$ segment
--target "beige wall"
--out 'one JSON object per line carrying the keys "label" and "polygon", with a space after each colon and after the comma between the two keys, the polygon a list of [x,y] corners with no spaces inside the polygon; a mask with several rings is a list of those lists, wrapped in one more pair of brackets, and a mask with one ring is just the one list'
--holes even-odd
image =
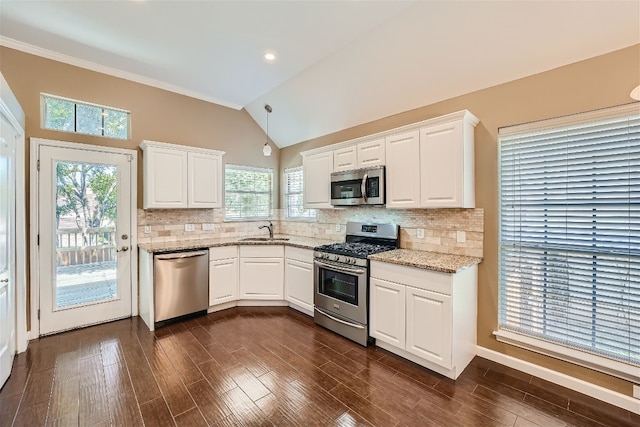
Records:
{"label": "beige wall", "polygon": [[[267,136],[244,109],[239,111],[152,87],[50,60],[0,46],[0,70],[20,103],[26,115],[26,138],[34,137],[132,149],[136,149],[142,140],[146,139],[225,151],[223,162],[228,163],[274,168],[278,172],[279,151],[275,146],[271,157],[262,156],[262,148]],[[123,109],[131,111],[131,140],[121,140],[46,130],[40,127],[40,96],[41,92]],[[142,207],[142,167],[140,154],[138,173],[138,207]],[[279,173],[276,173],[275,189],[277,194]]]}
{"label": "beige wall", "polygon": [[[222,162],[271,168],[275,170],[275,193],[274,202],[277,206],[279,190],[279,151],[275,146],[271,157],[263,157],[261,149],[267,137],[245,110],[238,111],[185,96],[43,58],[0,46],[0,70],[21,106],[26,117],[25,134],[27,147],[26,184],[29,189],[29,138],[33,137],[131,149],[136,149],[142,140],[146,139],[225,151]],[[46,130],[40,127],[40,96],[42,92],[131,111],[131,139],[121,140]],[[142,153],[139,149],[138,174],[138,208],[142,208]],[[27,219],[29,214],[29,201],[27,197]],[[30,282],[27,289],[30,295]]]}
{"label": "beige wall", "polygon": [[632,388],[630,383],[596,372],[497,342],[492,335],[497,326],[498,240],[497,134],[500,127],[609,107],[633,102],[628,93],[640,83],[640,44],[625,49],[536,75],[389,117],[282,149],[280,161],[281,168],[300,165],[302,161],[299,152],[420,121],[467,108],[481,120],[475,130],[476,206],[484,209],[484,262],[479,266],[478,345],[553,369],[628,395],[632,395]]}

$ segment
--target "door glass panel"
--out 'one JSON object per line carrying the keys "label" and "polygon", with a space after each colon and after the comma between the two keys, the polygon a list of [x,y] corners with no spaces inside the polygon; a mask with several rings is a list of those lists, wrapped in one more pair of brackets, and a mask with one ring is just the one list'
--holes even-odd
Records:
{"label": "door glass panel", "polygon": [[55,309],[59,309],[117,299],[116,262],[117,167],[113,165],[66,162],[56,162],[56,170],[55,251],[55,277],[53,281],[55,300]]}

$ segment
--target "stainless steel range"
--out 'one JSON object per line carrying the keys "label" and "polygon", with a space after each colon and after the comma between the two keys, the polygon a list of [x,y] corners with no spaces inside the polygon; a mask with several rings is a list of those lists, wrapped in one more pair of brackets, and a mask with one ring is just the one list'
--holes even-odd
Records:
{"label": "stainless steel range", "polygon": [[367,256],[372,254],[399,248],[399,226],[392,224],[379,224],[348,222],[346,230],[346,242],[319,246],[314,248],[314,322],[362,345],[367,347],[368,337],[369,267]]}

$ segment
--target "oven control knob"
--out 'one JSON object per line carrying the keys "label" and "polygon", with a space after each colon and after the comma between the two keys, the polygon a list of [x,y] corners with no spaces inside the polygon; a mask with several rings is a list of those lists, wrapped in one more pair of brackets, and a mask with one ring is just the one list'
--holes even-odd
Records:
{"label": "oven control knob", "polygon": [[338,261],[339,261],[340,257],[339,255],[334,255],[333,260]]}

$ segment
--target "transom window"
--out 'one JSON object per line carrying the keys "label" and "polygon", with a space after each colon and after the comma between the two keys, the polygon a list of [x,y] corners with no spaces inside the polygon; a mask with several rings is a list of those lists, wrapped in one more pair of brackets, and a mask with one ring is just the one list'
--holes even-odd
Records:
{"label": "transom window", "polygon": [[225,167],[225,220],[268,219],[272,216],[273,169],[233,165],[226,164]]}
{"label": "transom window", "polygon": [[552,348],[538,341],[555,344],[551,354],[628,379],[638,379],[640,360],[640,115],[637,107],[590,113],[539,124],[539,128],[531,130],[532,125],[522,125],[523,130],[505,128],[500,131],[500,243],[499,269],[499,324],[498,339],[532,348]]}
{"label": "transom window", "polygon": [[288,168],[284,170],[284,206],[285,218],[294,219],[311,219],[316,218],[317,213],[317,209],[305,209],[303,206],[303,170],[301,166],[300,167]]}
{"label": "transom window", "polygon": [[130,112],[125,110],[65,98],[43,93],[41,97],[42,119],[42,127],[46,129],[106,137],[118,139],[129,139]]}

